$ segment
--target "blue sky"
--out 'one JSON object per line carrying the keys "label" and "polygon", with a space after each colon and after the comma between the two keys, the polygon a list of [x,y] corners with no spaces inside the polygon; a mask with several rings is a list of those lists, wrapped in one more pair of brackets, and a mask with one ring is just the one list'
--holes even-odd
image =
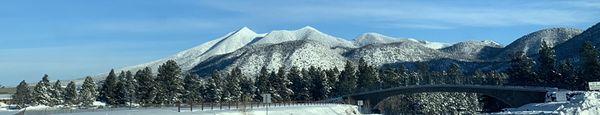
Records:
{"label": "blue sky", "polygon": [[134,65],[158,59],[216,38],[236,29],[246,26],[261,34],[277,29],[296,29],[306,26],[312,26],[323,32],[346,39],[353,39],[364,32],[375,32],[394,37],[402,37],[452,43],[468,40],[493,40],[505,45],[526,34],[540,29],[554,27],[568,27],[584,29],[600,21],[600,1],[518,0],[479,1],[475,0],[459,1],[368,1],[358,0],[354,1],[342,0],[319,1],[315,0],[301,1],[276,0],[270,1],[238,1],[220,0],[210,1],[188,0],[84,0],[50,0],[46,1],[34,0],[1,0],[0,5],[0,76],[2,85],[15,85],[23,79],[31,83],[37,82],[45,74],[49,74],[51,79],[71,79],[105,72],[111,69]]}

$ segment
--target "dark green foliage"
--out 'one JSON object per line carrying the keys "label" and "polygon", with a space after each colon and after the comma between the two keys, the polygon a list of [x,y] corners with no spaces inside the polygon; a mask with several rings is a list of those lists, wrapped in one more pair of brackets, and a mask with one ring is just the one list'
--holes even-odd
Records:
{"label": "dark green foliage", "polygon": [[539,52],[539,67],[537,72],[540,74],[533,78],[536,83],[545,84],[545,86],[551,86],[555,87],[559,85],[558,83],[561,81],[562,77],[560,73],[558,71],[556,67],[556,63],[555,52],[546,42],[543,42],[541,48]]}
{"label": "dark green foliage", "polygon": [[224,88],[223,94],[222,98],[223,102],[238,102],[240,101],[242,92],[240,84],[241,80],[240,79],[245,76],[243,76],[241,71],[240,68],[236,67],[235,69],[234,67],[226,78]]}
{"label": "dark green foliage", "polygon": [[374,67],[368,64],[367,63],[364,59],[360,58],[359,63],[357,75],[357,88],[359,92],[362,91],[366,91],[375,88],[377,88],[380,81],[378,76],[377,69]]}
{"label": "dark green foliage", "polygon": [[121,105],[125,104],[129,101],[128,96],[127,82],[126,75],[124,71],[121,71],[117,78],[118,79],[116,93],[117,97],[116,98],[116,105]]}
{"label": "dark green foliage", "polygon": [[16,93],[12,96],[14,103],[15,104],[16,104],[18,108],[23,108],[29,106],[32,102],[31,97],[32,99],[32,96],[30,88],[29,88],[27,83],[23,79],[16,88]]}
{"label": "dark green foliage", "polygon": [[200,83],[199,76],[195,74],[188,74],[184,79],[184,86],[183,86],[185,90],[184,90],[185,92],[183,96],[183,101],[186,103],[197,103],[203,100],[201,96],[201,91],[200,93],[202,87],[201,86],[202,84]]}
{"label": "dark green foliage", "polygon": [[267,66],[263,66],[260,71],[256,79],[255,85],[257,89],[255,93],[256,93],[256,95],[255,99],[259,100],[263,98],[259,96],[262,94],[269,93],[271,92],[270,82],[269,78],[270,76],[268,71],[266,67]]}
{"label": "dark green foliage", "polygon": [[331,87],[329,86],[328,85],[327,80],[327,76],[325,72],[320,70],[310,71],[313,72],[314,72],[312,78],[311,96],[314,101],[322,100],[327,98],[330,92]]}
{"label": "dark green foliage", "polygon": [[155,100],[158,104],[173,104],[180,101],[182,94],[183,90],[183,82],[181,76],[181,70],[180,68],[175,61],[171,60],[169,60],[166,62],[158,68],[157,80],[158,84],[158,94]]}
{"label": "dark green foliage", "polygon": [[64,96],[64,101],[66,105],[75,105],[79,104],[79,101],[77,99],[79,95],[78,95],[76,86],[75,82],[72,81],[70,82],[69,83],[65,89]]}
{"label": "dark green foliage", "polygon": [[297,101],[308,101],[310,98],[310,92],[308,82],[302,75],[301,71],[296,67],[292,67],[287,75],[290,80],[291,80],[291,85],[290,89],[293,91],[293,95],[291,99]]}
{"label": "dark green foliage", "polygon": [[147,106],[148,104],[152,104],[157,93],[156,85],[157,86],[153,76],[152,71],[149,67],[144,68],[144,69],[137,71],[134,77],[134,78],[137,82],[136,92],[135,93],[137,98],[137,102],[143,106]]}
{"label": "dark green foliage", "polygon": [[118,91],[120,91],[115,89],[119,89],[118,86],[118,79],[113,69],[112,71],[112,68],[109,74],[104,81],[104,82],[101,87],[100,91],[100,95],[99,97],[100,101],[104,102],[107,104],[112,105],[116,105],[118,100]]}
{"label": "dark green foliage", "polygon": [[51,103],[51,87],[48,79],[48,75],[44,75],[44,76],[41,81],[38,82],[34,88],[32,94],[33,98],[32,103],[32,105],[50,105]]}
{"label": "dark green foliage", "polygon": [[575,90],[584,90],[585,88],[585,82],[577,73],[570,59],[566,59],[568,60],[564,60],[560,65],[560,67],[559,71],[563,78],[563,80],[560,80],[561,87],[568,89]]}
{"label": "dark green foliage", "polygon": [[96,101],[96,96],[97,98],[98,93],[96,90],[96,85],[93,80],[89,75],[88,77],[86,77],[81,87],[80,92],[79,100],[81,103],[83,107],[88,107],[92,106],[93,102]]}
{"label": "dark green foliage", "polygon": [[223,90],[222,84],[221,83],[222,79],[220,73],[217,71],[215,71],[205,85],[206,89],[205,96],[206,96],[205,98],[207,102],[212,102],[216,103],[221,102],[222,98],[221,98]]}
{"label": "dark green foliage", "polygon": [[248,77],[244,76],[243,75],[240,82],[241,92],[242,90],[241,99],[240,101],[244,102],[248,102],[252,100],[252,99],[255,95],[254,89],[255,91],[256,87],[254,85],[254,81]]}
{"label": "dark green foliage", "polygon": [[581,78],[587,82],[598,81],[600,81],[600,77],[597,76],[600,75],[600,60],[598,59],[600,54],[599,53],[592,44],[592,43],[588,41],[583,44],[581,52],[581,62],[582,74]]}
{"label": "dark green foliage", "polygon": [[[429,65],[427,63],[423,62],[417,62],[416,64],[417,70],[416,72],[418,75],[412,78],[412,82],[417,85],[420,84],[431,84],[437,79],[432,78],[430,74],[429,67]],[[438,78],[437,80],[439,80]]]}
{"label": "dark green foliage", "polygon": [[340,74],[338,78],[339,82],[336,83],[335,88],[334,94],[338,96],[354,93],[354,92],[356,89],[357,80],[356,75],[356,70],[354,65],[350,61],[346,61],[346,63],[344,69]]}
{"label": "dark green foliage", "polygon": [[510,61],[510,65],[511,65],[507,72],[508,72],[509,76],[509,81],[511,85],[540,85],[535,83],[534,79],[536,74],[533,70],[533,68],[534,62],[523,53],[525,52],[519,51],[512,56],[512,60]]}
{"label": "dark green foliage", "polygon": [[293,92],[290,88],[291,82],[288,78],[286,72],[287,71],[285,66],[281,66],[283,67],[280,67],[276,75],[274,79],[273,77],[272,86],[275,92],[274,96],[273,97],[279,102],[283,102],[290,101],[290,97],[292,96]]}
{"label": "dark green foliage", "polygon": [[400,76],[397,72],[390,68],[385,68],[387,69],[382,70],[381,75],[382,87],[384,88],[388,88],[400,86],[400,85],[402,81],[400,80]]}
{"label": "dark green foliage", "polygon": [[457,64],[452,64],[448,70],[447,78],[449,78],[450,79],[446,81],[449,82],[446,84],[463,84],[465,76],[464,78],[463,73],[459,65]]}

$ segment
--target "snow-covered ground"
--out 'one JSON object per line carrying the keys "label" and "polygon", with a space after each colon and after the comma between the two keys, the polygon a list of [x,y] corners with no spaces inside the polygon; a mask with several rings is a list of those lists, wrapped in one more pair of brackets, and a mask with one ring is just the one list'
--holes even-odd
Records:
{"label": "snow-covered ground", "polygon": [[596,115],[600,114],[600,92],[586,92],[581,95],[574,96],[571,101],[558,102],[536,103],[529,104],[522,106],[518,108],[510,108],[503,112],[495,113],[493,114],[575,114],[592,115]]}
{"label": "snow-covered ground", "polygon": [[[46,114],[69,115],[156,115],[179,114],[183,115],[200,114],[225,115],[261,115],[266,114],[268,109],[268,114],[277,115],[351,115],[360,114],[357,109],[357,107],[352,105],[334,104],[323,104],[319,105],[302,105],[280,106],[272,106],[268,108],[263,107],[243,110],[241,109],[233,109],[225,108],[221,109],[215,108],[211,111],[210,107],[205,107],[204,111],[196,107],[191,111],[187,108],[181,108],[181,112],[177,112],[177,107],[149,108],[135,108],[131,109],[127,108],[112,108],[108,110],[82,110],[86,112],[75,110],[52,110],[56,108],[53,108],[45,106],[40,106],[28,107],[26,113],[35,114]],[[17,110],[7,111],[0,111],[0,115],[9,114],[13,114],[21,112]]]}

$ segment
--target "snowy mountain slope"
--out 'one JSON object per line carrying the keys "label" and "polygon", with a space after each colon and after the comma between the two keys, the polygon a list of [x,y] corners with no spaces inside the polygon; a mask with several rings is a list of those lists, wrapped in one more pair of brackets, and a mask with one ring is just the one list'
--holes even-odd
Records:
{"label": "snowy mountain slope", "polygon": [[534,32],[524,36],[516,40],[507,46],[501,51],[497,54],[496,59],[511,59],[509,58],[504,58],[519,51],[524,51],[528,55],[533,55],[537,54],[541,46],[542,42],[547,42],[549,46],[554,46],[562,43],[568,40],[581,33],[581,30],[577,29],[569,28],[552,28],[548,29],[545,29]]}
{"label": "snowy mountain slope", "polygon": [[[202,44],[194,47],[190,49],[182,51],[174,55],[154,61],[146,63],[114,70],[117,71],[130,71],[134,72],[142,69],[146,67],[150,67],[155,70],[164,63],[169,60],[173,60],[177,62],[182,69],[182,70],[186,71],[190,69],[199,63],[210,57],[223,54],[229,53],[234,51],[245,46],[253,41],[258,38],[264,36],[264,34],[258,34],[246,27],[237,30],[229,33],[221,37]],[[96,75],[102,79],[107,75],[107,73],[103,73],[99,75]]]}
{"label": "snowy mountain slope", "polygon": [[288,69],[293,66],[303,68],[307,68],[311,66],[320,67],[326,69],[336,67],[341,69],[344,64],[346,59],[341,54],[347,49],[341,48],[332,48],[321,42],[307,39],[291,41],[277,44],[246,47],[231,53],[211,58],[199,64],[189,71],[201,75],[207,75],[216,70],[228,71],[235,67],[240,67],[245,75],[254,75],[259,71],[262,66],[266,66],[270,70],[275,70],[285,65]]}
{"label": "snowy mountain slope", "polygon": [[417,42],[421,44],[426,47],[428,47],[434,49],[438,49],[446,47],[451,45],[449,43],[433,42],[426,41],[422,40],[418,40],[410,38],[397,38],[391,37],[376,33],[365,33],[355,39],[355,44],[360,47],[373,44],[373,45],[390,43],[397,42],[409,42],[407,41]]}
{"label": "snowy mountain slope", "polygon": [[407,41],[405,42],[398,42],[386,44],[376,45],[369,45],[349,51],[345,55],[350,58],[356,60],[363,58],[369,63],[375,65],[380,65],[388,63],[408,62],[421,61],[426,61],[431,59],[446,58],[455,58],[447,53],[438,50],[423,46],[421,43],[412,41]]}
{"label": "snowy mountain slope", "polygon": [[556,46],[555,48],[557,55],[560,59],[572,58],[576,58],[580,56],[580,53],[582,45],[587,41],[591,42],[597,49],[600,48],[600,23],[598,23],[593,26],[585,30],[585,31],[578,35],[567,41],[562,44]]}
{"label": "snowy mountain slope", "polygon": [[494,52],[499,50],[503,47],[501,45],[493,41],[485,40],[483,41],[472,41],[460,42],[455,44],[451,46],[440,49],[441,51],[452,54],[461,56],[466,58],[473,59],[480,59],[488,57],[493,54],[494,54]]}
{"label": "snowy mountain slope", "polygon": [[253,43],[255,45],[262,45],[275,44],[289,41],[304,40],[310,40],[322,42],[324,45],[332,47],[340,46],[343,47],[355,47],[351,42],[344,39],[338,38],[321,32],[316,29],[309,26],[296,30],[279,30],[273,31],[267,34],[262,38]]}

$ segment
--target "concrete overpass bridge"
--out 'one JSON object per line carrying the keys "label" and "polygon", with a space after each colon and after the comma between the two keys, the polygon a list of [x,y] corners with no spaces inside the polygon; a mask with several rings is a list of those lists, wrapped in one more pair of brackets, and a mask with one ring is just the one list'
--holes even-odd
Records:
{"label": "concrete overpass bridge", "polygon": [[447,84],[443,85],[419,85],[396,87],[369,91],[346,95],[336,98],[328,100],[331,101],[342,101],[346,103],[355,104],[357,103],[357,100],[363,100],[363,107],[366,109],[371,109],[371,111],[376,112],[382,111],[376,106],[382,101],[389,97],[403,94],[407,94],[429,92],[453,92],[476,93],[485,96],[491,97],[500,101],[510,107],[518,107],[530,103],[540,103],[545,101],[545,97],[546,93],[550,91],[554,91],[558,90],[557,88],[545,87],[521,86],[503,86],[481,85],[454,85]]}

